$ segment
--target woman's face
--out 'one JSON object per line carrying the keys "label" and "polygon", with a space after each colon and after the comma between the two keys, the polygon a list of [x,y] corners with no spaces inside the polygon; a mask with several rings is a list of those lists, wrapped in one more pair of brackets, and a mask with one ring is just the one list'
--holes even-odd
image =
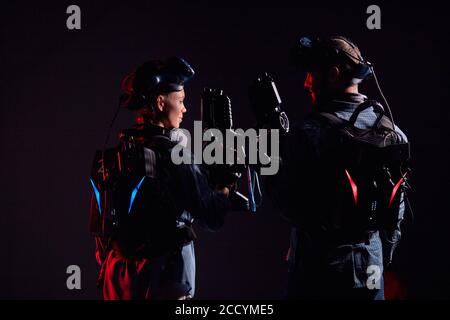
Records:
{"label": "woman's face", "polygon": [[177,91],[171,92],[163,97],[163,101],[162,110],[163,115],[161,121],[164,127],[170,129],[179,128],[181,121],[182,123],[183,114],[187,111],[184,104],[185,92],[183,88],[181,91]]}

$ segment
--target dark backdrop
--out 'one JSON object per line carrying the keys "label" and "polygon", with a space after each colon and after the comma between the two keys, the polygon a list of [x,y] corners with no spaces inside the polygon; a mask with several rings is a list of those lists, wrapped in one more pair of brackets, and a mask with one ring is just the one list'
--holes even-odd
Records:
{"label": "dark backdrop", "polygon": [[[385,94],[389,100],[398,124],[411,139],[414,159],[414,191],[410,196],[415,212],[414,224],[409,217],[404,224],[404,237],[394,266],[412,298],[449,298],[448,281],[449,210],[446,204],[449,190],[448,117],[448,34],[447,17],[443,7],[428,1],[420,4],[404,3],[396,6],[378,3],[382,11],[382,30],[371,31],[366,28],[366,8],[370,3],[330,3],[311,1],[236,3],[224,2],[124,1],[122,5],[99,1],[75,1],[82,9],[82,30],[69,32],[66,27],[66,9],[73,1],[1,4],[1,55],[0,64],[1,116],[0,297],[10,299],[98,299],[100,295],[95,286],[98,267],[95,262],[93,241],[87,230],[87,222],[90,187],[88,178],[94,150],[102,145],[120,94],[120,81],[125,74],[147,59],[176,55],[187,58],[198,74],[186,87],[188,112],[183,123],[188,129],[200,116],[199,95],[204,86],[221,87],[231,96],[236,126],[246,128],[253,123],[247,99],[248,84],[262,71],[267,70],[275,77],[284,105],[292,120],[301,118],[310,108],[306,94],[302,90],[303,76],[288,66],[288,47],[303,34],[340,34],[348,36],[358,44],[366,58],[374,63]],[[288,246],[288,225],[270,209],[270,202],[266,198],[264,209],[256,214],[230,214],[225,227],[215,234],[198,230],[199,239],[196,245],[198,261],[197,297],[206,299],[227,298],[282,298],[287,269],[284,259]],[[82,271],[82,290],[69,291],[66,287],[66,267],[72,264],[79,265]],[[117,120],[113,134],[132,123],[133,116],[123,110]],[[362,86],[362,91],[377,99],[373,81]]]}

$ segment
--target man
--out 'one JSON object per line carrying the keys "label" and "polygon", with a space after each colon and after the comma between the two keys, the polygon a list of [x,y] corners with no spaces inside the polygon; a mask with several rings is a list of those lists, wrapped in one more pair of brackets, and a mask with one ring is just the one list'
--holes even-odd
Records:
{"label": "man", "polygon": [[[187,109],[184,104],[185,94],[184,85],[195,73],[184,59],[174,57],[164,60],[156,60],[145,63],[127,77],[123,83],[122,105],[128,109],[138,111],[138,120],[135,128],[122,131],[118,152],[113,152],[117,166],[112,166],[106,175],[112,175],[113,169],[118,167],[123,177],[130,176],[129,181],[118,180],[113,199],[115,208],[108,211],[102,203],[108,200],[93,197],[91,208],[91,221],[100,221],[91,228],[96,236],[97,249],[96,256],[101,268],[99,283],[105,299],[191,299],[195,292],[195,259],[193,242],[195,235],[191,226],[195,218],[202,226],[214,231],[223,224],[225,214],[230,208],[228,197],[229,189],[223,186],[215,190],[211,189],[205,177],[196,165],[174,165],[171,159],[171,150],[177,143],[178,129]],[[134,189],[126,189],[133,178],[128,172],[139,171],[138,159],[145,158],[145,174]],[[111,215],[110,233],[103,225],[108,223],[107,212],[114,211]],[[94,191],[101,186],[102,175],[99,183],[93,183]],[[136,156],[143,150],[144,157]],[[121,202],[125,202],[124,206],[120,207]]]}
{"label": "man", "polygon": [[[342,184],[344,170],[338,174],[336,168],[344,152],[338,132],[320,113],[328,113],[344,124],[350,119],[356,108],[363,103],[369,103],[366,96],[359,92],[358,84],[369,75],[370,70],[356,45],[341,36],[312,41],[307,38],[301,39],[301,50],[294,51],[294,58],[308,72],[303,86],[311,95],[314,111],[301,123],[293,127],[287,141],[284,141],[283,166],[277,178],[277,199],[285,216],[293,226],[291,236],[291,245],[288,256],[290,262],[288,295],[289,299],[384,299],[382,274],[384,266],[390,263],[393,251],[397,245],[400,238],[400,223],[403,217],[404,207],[402,199],[398,202],[395,228],[385,230],[361,230],[351,226],[343,205],[342,194],[348,191],[357,199],[357,187],[349,173],[347,185]],[[369,129],[378,118],[373,108],[364,108],[356,119],[354,126],[360,129]],[[394,127],[399,140],[406,142],[406,138],[399,128]]]}

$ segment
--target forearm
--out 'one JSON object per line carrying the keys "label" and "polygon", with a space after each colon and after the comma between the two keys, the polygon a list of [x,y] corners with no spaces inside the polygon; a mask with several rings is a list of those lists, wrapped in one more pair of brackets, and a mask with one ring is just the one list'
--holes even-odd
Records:
{"label": "forearm", "polygon": [[225,214],[229,211],[231,206],[228,197],[229,188],[223,187],[217,190],[213,190],[209,185],[207,180],[198,167],[193,165],[184,167],[184,180],[182,192],[185,200],[186,208],[199,223],[204,227],[211,230],[215,230],[223,226]]}

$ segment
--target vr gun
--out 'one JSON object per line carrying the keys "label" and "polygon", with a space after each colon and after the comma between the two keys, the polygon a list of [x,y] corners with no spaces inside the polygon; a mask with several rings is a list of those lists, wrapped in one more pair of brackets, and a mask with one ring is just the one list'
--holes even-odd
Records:
{"label": "vr gun", "polygon": [[[223,137],[236,134],[233,129],[232,112],[230,98],[219,89],[204,88],[201,98],[201,112],[204,131],[211,129],[215,129],[219,131]],[[250,210],[249,199],[237,191],[237,181],[241,178],[242,173],[245,169],[244,165],[236,164],[242,161],[237,161],[231,164],[226,163],[206,165],[206,169],[209,180],[212,185],[227,186],[233,186],[229,197],[234,211],[246,211]],[[232,152],[236,161],[239,153],[232,147],[224,147],[223,140],[221,148],[224,148],[224,154]],[[218,138],[213,132],[211,139],[212,141]],[[204,143],[203,148],[205,148],[211,143]]]}
{"label": "vr gun", "polygon": [[281,108],[281,104],[282,102],[275,83],[272,77],[266,72],[256,79],[249,88],[249,98],[252,109],[257,121],[256,126],[257,128],[278,129],[283,136],[289,132],[289,120],[287,115]]}
{"label": "vr gun", "polygon": [[[259,197],[259,203],[263,197],[259,186],[259,171],[261,164],[250,164],[249,159],[249,150],[243,146],[231,147],[227,145],[224,151],[233,153],[237,164],[229,164],[209,165],[208,169],[210,180],[214,183],[221,185],[229,185],[230,182],[235,183],[241,178],[243,173],[246,173],[247,179],[248,198],[239,193],[234,189],[230,198],[234,207],[238,207],[241,210],[249,210],[254,213],[259,205],[254,199]],[[286,113],[281,110],[281,101],[274,81],[266,72],[252,84],[249,89],[249,96],[253,111],[256,118],[256,124],[254,129],[279,129],[282,135],[289,133],[289,121]],[[243,142],[243,137],[233,129],[233,124],[231,102],[228,96],[225,95],[221,89],[215,89],[205,88],[201,97],[202,115],[202,119],[204,130],[213,129],[219,130],[222,135],[227,137],[240,138]],[[265,154],[269,161],[272,160]],[[239,157],[245,157],[241,160]],[[204,148],[209,144],[207,143]],[[257,152],[260,153],[258,148]],[[259,140],[257,144],[259,146]]]}

